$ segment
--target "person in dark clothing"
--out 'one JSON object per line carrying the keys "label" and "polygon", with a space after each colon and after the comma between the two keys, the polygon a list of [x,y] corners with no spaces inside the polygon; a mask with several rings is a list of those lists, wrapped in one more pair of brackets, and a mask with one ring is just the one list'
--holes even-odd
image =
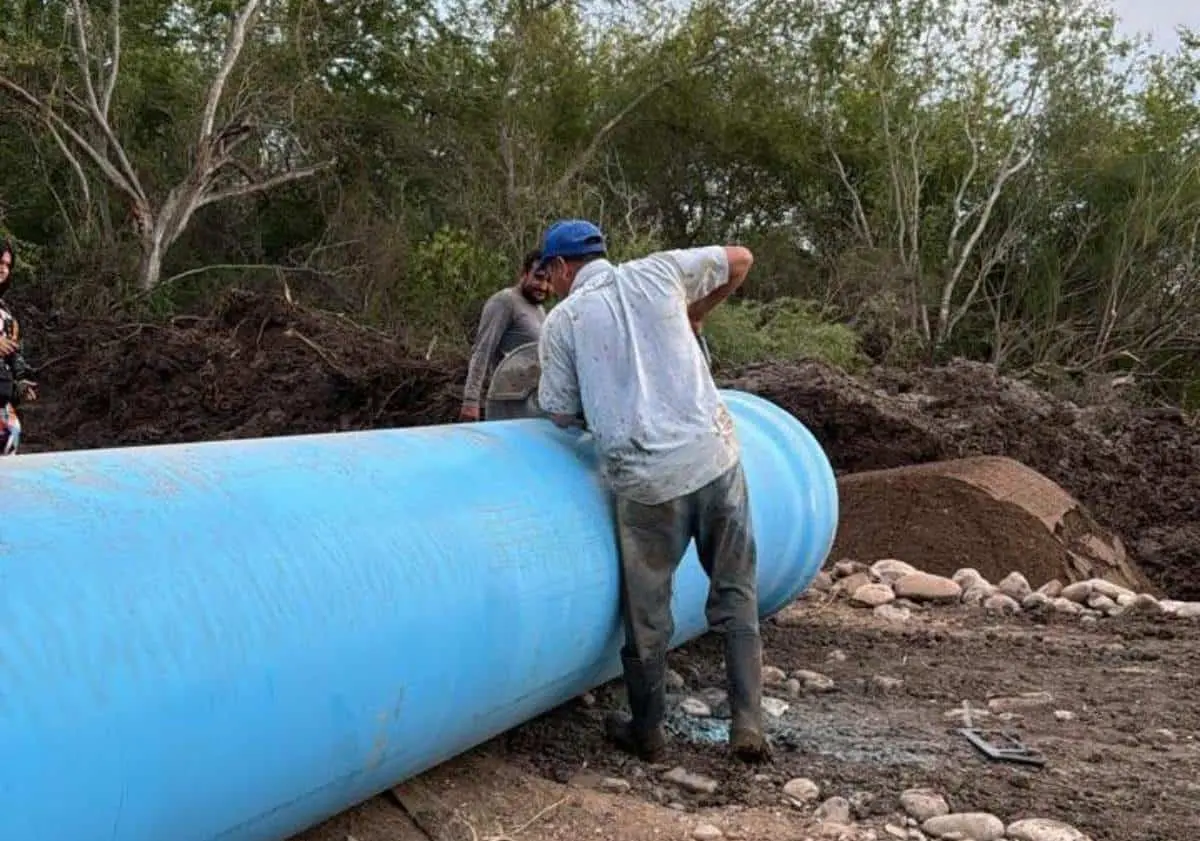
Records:
{"label": "person in dark clothing", "polygon": [[535,250],[525,256],[521,274],[517,282],[493,294],[483,308],[473,352],[470,359],[460,415],[462,421],[480,421],[480,407],[485,379],[505,356],[524,345],[538,341],[542,324],[545,318],[544,302],[550,289],[544,274],[536,269],[541,253]]}
{"label": "person in dark clothing", "polygon": [[16,408],[23,401],[31,402],[37,400],[36,383],[30,379],[33,371],[22,354],[19,324],[4,297],[11,285],[11,277],[16,257],[15,249],[10,240],[0,240],[0,455],[15,455],[20,444],[21,426]]}

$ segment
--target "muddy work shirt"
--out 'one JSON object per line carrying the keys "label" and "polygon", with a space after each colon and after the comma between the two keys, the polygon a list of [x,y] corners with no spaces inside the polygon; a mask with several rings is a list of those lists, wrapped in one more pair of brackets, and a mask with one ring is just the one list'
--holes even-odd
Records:
{"label": "muddy work shirt", "polygon": [[739,450],[730,413],[720,396],[687,315],[687,307],[727,282],[729,269],[723,246],[661,252],[617,266],[602,258],[587,264],[578,272],[569,295],[552,310],[544,324],[539,347],[541,374],[538,397],[543,412],[583,416],[596,442],[603,477],[613,493],[653,506],[700,489],[738,463]]}
{"label": "muddy work shirt", "polygon": [[531,303],[516,287],[510,287],[493,294],[483,307],[476,341],[470,361],[463,397],[464,404],[475,407],[480,405],[484,381],[503,357],[521,345],[538,341],[546,315],[543,305]]}

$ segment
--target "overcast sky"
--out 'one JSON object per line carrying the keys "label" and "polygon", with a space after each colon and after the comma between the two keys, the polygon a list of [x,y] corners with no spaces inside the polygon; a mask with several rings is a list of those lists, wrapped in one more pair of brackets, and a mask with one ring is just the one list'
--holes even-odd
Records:
{"label": "overcast sky", "polygon": [[1113,0],[1113,5],[1127,31],[1147,32],[1153,36],[1155,47],[1168,50],[1176,48],[1178,43],[1174,28],[1180,24],[1200,29],[1200,2],[1196,0]]}

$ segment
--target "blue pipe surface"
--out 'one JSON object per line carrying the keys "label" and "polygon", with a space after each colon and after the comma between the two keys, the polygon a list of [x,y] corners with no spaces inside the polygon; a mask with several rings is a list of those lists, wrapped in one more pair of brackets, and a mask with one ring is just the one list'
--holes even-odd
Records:
{"label": "blue pipe surface", "polygon": [[[590,435],[557,429],[543,419],[491,423],[28,455],[0,461],[4,514],[0,542],[0,840],[25,841],[276,841],[291,835],[620,675],[617,556],[608,495],[596,479]],[[760,558],[760,611],[765,617],[791,602],[812,580],[831,549],[839,508],[833,471],[815,438],[784,410],[747,393],[724,391],[743,450]],[[675,584],[676,646],[703,633],[707,581],[691,548]]]}

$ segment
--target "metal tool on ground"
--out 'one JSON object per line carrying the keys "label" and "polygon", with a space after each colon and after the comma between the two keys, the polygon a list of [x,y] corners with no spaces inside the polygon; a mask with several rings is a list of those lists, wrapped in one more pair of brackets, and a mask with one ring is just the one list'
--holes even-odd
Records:
{"label": "metal tool on ground", "polygon": [[1023,744],[1014,734],[1007,732],[990,732],[975,728],[960,728],[959,732],[982,753],[990,759],[1039,766],[1046,764],[1046,758],[1039,752]]}
{"label": "metal tool on ground", "polygon": [[969,702],[963,701],[963,727],[958,730],[973,746],[990,759],[997,761],[1005,761],[1040,766],[1046,764],[1046,758],[1039,752],[1025,745],[1011,732],[999,732],[985,731],[974,726]]}

